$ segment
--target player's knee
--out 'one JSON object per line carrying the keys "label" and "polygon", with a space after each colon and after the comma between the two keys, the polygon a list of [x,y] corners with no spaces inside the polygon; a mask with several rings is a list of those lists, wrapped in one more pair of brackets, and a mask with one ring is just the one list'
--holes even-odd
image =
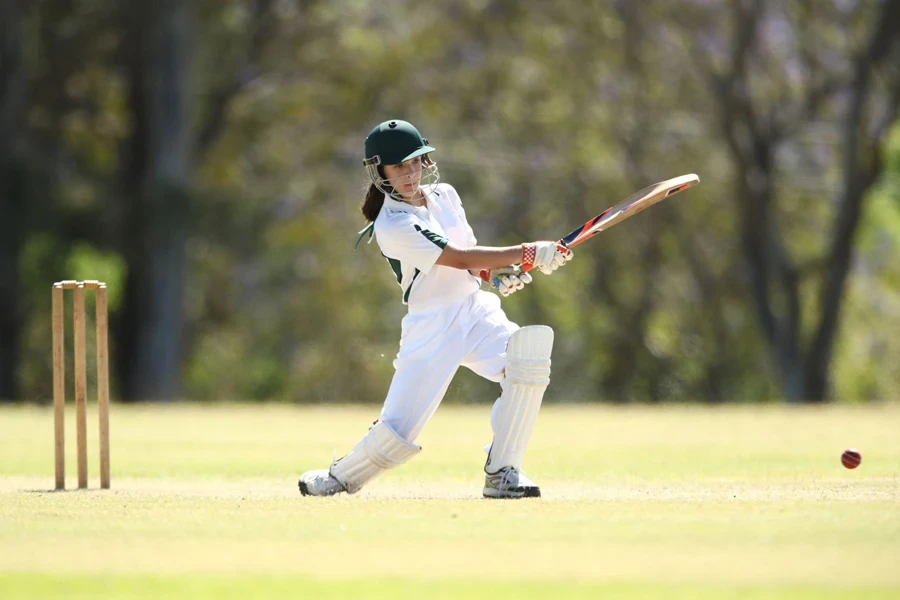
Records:
{"label": "player's knee", "polygon": [[406,462],[421,451],[421,447],[410,443],[400,437],[383,421],[377,421],[350,453],[332,464],[330,472],[333,477],[338,480],[347,492],[352,494],[358,491],[369,481],[384,471],[398,466]]}
{"label": "player's knee", "polygon": [[507,361],[505,377],[506,381],[530,385],[546,385],[549,381],[552,348],[554,339],[554,333],[551,327],[541,325],[534,325],[521,328],[511,334],[507,348]]}
{"label": "player's knee", "polygon": [[528,325],[520,328],[510,334],[509,340],[507,346],[507,354],[512,351],[514,355],[521,354],[521,352],[543,354],[552,352],[552,347],[554,339],[554,331],[550,326],[542,325]]}
{"label": "player's knee", "polygon": [[420,447],[408,441],[399,434],[386,422],[380,421],[370,429],[364,440],[367,454],[372,461],[383,468],[393,468],[405,462],[422,450]]}

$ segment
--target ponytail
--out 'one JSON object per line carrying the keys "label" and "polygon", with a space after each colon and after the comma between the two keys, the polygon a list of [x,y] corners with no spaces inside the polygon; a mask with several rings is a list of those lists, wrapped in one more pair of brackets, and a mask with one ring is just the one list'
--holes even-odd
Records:
{"label": "ponytail", "polygon": [[367,221],[374,222],[380,212],[384,202],[384,193],[373,183],[371,183],[366,194],[361,210]]}

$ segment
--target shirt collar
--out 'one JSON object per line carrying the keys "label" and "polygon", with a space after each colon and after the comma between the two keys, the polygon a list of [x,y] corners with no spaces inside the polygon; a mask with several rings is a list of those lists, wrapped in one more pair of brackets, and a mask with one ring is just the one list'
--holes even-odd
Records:
{"label": "shirt collar", "polygon": [[436,193],[435,190],[425,194],[426,204],[420,207],[414,206],[410,204],[393,199],[390,195],[385,194],[384,207],[396,211],[408,213],[414,213],[420,210],[428,210],[433,206],[434,201],[431,197],[432,193]]}
{"label": "shirt collar", "polygon": [[384,207],[394,211],[409,213],[415,213],[419,207],[416,207],[410,204],[395,200],[385,193],[384,203]]}

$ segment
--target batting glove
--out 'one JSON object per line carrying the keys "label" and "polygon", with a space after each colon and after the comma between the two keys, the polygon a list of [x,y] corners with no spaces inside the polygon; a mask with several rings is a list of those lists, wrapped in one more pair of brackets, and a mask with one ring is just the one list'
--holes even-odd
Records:
{"label": "batting glove", "polygon": [[574,255],[572,251],[560,242],[540,241],[538,242],[523,244],[523,266],[527,271],[536,268],[549,275],[572,259]]}
{"label": "batting glove", "polygon": [[506,297],[519,290],[523,289],[525,285],[532,282],[532,277],[526,272],[521,271],[518,267],[511,266],[494,269],[485,269],[480,272],[481,279],[486,281],[504,297]]}

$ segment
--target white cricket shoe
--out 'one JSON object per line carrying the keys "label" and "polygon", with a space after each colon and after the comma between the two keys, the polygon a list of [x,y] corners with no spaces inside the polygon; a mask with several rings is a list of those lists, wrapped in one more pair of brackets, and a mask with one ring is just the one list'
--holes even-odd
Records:
{"label": "white cricket shoe", "polygon": [[520,471],[511,466],[502,468],[496,473],[486,473],[485,484],[482,495],[487,498],[508,498],[541,497],[540,487]]}
{"label": "white cricket shoe", "polygon": [[299,490],[303,496],[329,496],[346,491],[343,485],[334,477],[330,474],[329,470],[324,469],[320,470],[315,470],[304,473],[299,480]]}

